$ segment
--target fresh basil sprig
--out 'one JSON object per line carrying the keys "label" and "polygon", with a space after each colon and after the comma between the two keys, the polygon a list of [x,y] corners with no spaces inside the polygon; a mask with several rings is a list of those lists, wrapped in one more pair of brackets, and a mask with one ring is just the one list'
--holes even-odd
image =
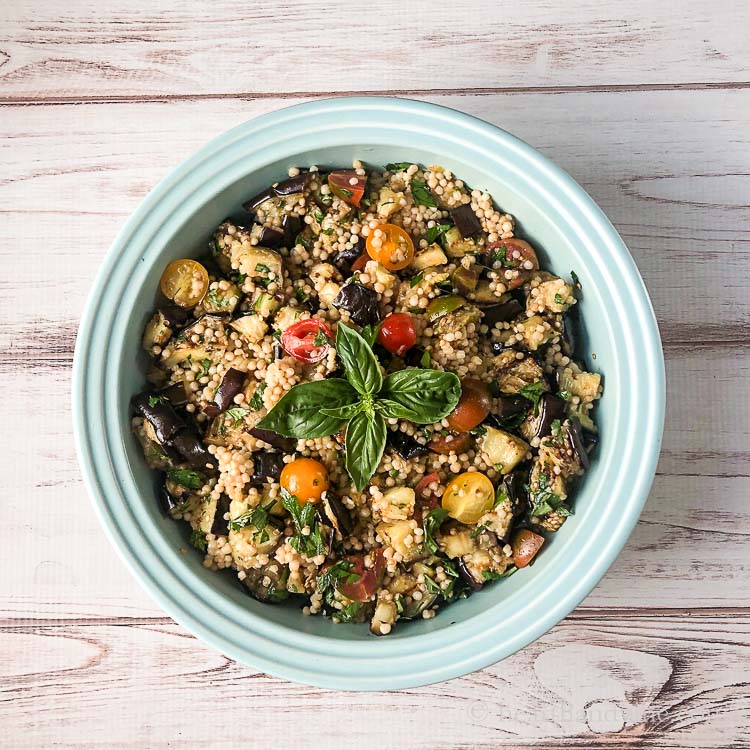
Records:
{"label": "fresh basil sprig", "polygon": [[455,407],[461,395],[459,378],[453,373],[427,369],[407,369],[392,374],[384,379],[381,368],[368,340],[352,328],[339,322],[336,338],[336,351],[346,374],[346,380],[338,378],[301,384],[292,388],[258,424],[259,428],[272,430],[285,436],[305,439],[322,437],[339,432],[347,425],[345,466],[357,489],[361,492],[377,469],[385,449],[388,418],[406,419],[418,424],[432,424],[447,416]]}

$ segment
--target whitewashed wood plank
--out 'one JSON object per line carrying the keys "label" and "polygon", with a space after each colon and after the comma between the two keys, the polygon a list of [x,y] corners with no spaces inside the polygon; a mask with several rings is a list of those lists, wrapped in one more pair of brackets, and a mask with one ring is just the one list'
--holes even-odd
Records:
{"label": "whitewashed wood plank", "polygon": [[158,3],[78,0],[63,6],[52,1],[17,0],[5,5],[0,32],[0,95],[7,97],[100,97],[283,92],[430,90],[435,88],[542,87],[747,81],[746,31],[750,18],[745,1],[727,0],[712,8],[699,0],[684,0],[678,7],[642,0],[621,3],[587,0],[570,5],[539,0],[509,5],[483,0],[430,4],[428,13],[416,0],[347,4],[297,0],[260,4],[226,0],[205,5],[186,5],[176,0]]}
{"label": "whitewashed wood plank", "polygon": [[[666,343],[747,341],[750,325],[750,280],[746,271],[750,262],[750,208],[745,197],[750,191],[750,91],[642,92],[638,93],[491,96],[432,98],[507,127],[555,159],[588,189],[624,235],[647,282]],[[4,107],[0,125],[0,160],[4,165],[0,230],[6,241],[0,251],[4,257],[15,258],[18,250],[33,241],[39,264],[12,264],[0,283],[7,305],[8,321],[28,325],[29,286],[45,291],[34,298],[35,320],[44,323],[66,317],[64,336],[70,353],[74,321],[81,308],[95,268],[119,225],[148,191],[168,170],[211,137],[249,117],[282,105],[278,99],[246,102],[229,100],[42,107]],[[62,338],[53,345],[63,352]]]}
{"label": "whitewashed wood plank", "polygon": [[[614,567],[584,603],[587,608],[747,606],[750,576],[746,558],[750,522],[748,462],[748,413],[743,405],[750,397],[750,350],[701,349],[691,353],[670,348],[669,415],[660,472],[639,525]],[[153,617],[161,614],[118,560],[98,525],[81,480],[70,433],[68,366],[38,368],[30,359],[27,368],[4,369],[3,384],[15,396],[5,404],[5,418],[15,429],[0,436],[0,451],[6,467],[5,495],[0,507],[3,553],[6,560],[19,561],[0,589],[0,619],[75,617]],[[713,476],[720,473],[746,476]]]}
{"label": "whitewashed wood plank", "polygon": [[271,678],[239,665],[202,646],[175,625],[30,627],[5,631],[0,641],[0,667],[4,676],[0,704],[4,740],[13,748],[66,747],[79,749],[99,747],[140,748],[245,746],[250,733],[253,746],[323,748],[356,746],[365,749],[387,747],[432,750],[505,747],[586,748],[714,748],[747,747],[749,702],[745,675],[750,667],[750,620],[746,613],[691,617],[620,615],[568,619],[529,648],[486,670],[445,683],[402,692],[353,694],[315,689]]}

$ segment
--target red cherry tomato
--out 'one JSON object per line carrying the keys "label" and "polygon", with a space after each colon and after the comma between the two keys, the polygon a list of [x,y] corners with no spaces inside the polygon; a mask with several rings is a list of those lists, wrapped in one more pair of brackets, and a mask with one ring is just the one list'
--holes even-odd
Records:
{"label": "red cherry tomato", "polygon": [[456,432],[467,432],[475,428],[488,416],[491,406],[491,398],[488,388],[482,381],[472,378],[466,378],[461,381],[461,397],[456,407],[447,418],[449,428]]}
{"label": "red cherry tomato", "polygon": [[460,454],[470,448],[472,441],[471,436],[467,431],[460,434],[455,434],[451,433],[445,436],[438,433],[433,434],[431,441],[428,446],[431,451],[445,455],[452,453]]}
{"label": "red cherry tomato", "polygon": [[328,184],[333,194],[340,198],[348,204],[358,207],[363,196],[367,182],[367,175],[358,175],[355,170],[337,170],[332,172],[328,176]]}
{"label": "red cherry tomato", "polygon": [[330,327],[324,322],[312,318],[299,321],[289,326],[282,334],[281,341],[283,349],[296,360],[307,363],[313,363],[323,360],[330,348],[330,340],[334,337]]}
{"label": "red cherry tomato", "polygon": [[514,564],[519,568],[527,566],[536,555],[544,543],[545,539],[540,535],[528,529],[519,529],[514,535],[511,542]]}
{"label": "red cherry tomato", "polygon": [[[349,583],[340,583],[338,587],[341,593],[346,597],[354,601],[364,602],[369,601],[382,581],[385,567],[385,561],[381,549],[377,549],[366,555],[356,555],[345,558],[354,564],[350,572],[360,576],[356,581]],[[365,567],[365,557],[369,557],[371,562],[369,567]]]}
{"label": "red cherry tomato", "polygon": [[352,272],[363,271],[366,265],[371,259],[367,252],[365,250],[354,262],[352,265]]}
{"label": "red cherry tomato", "polygon": [[517,270],[518,274],[509,280],[505,278],[504,282],[509,290],[517,288],[524,284],[531,275],[531,271],[539,269],[539,263],[535,250],[528,242],[515,238],[510,238],[492,243],[487,250],[491,265],[499,261],[504,269]]}
{"label": "red cherry tomato", "polygon": [[385,318],[378,333],[378,342],[391,353],[397,356],[401,356],[415,344],[417,339],[416,329],[412,317],[409,313],[392,313]]}
{"label": "red cherry tomato", "polygon": [[424,476],[417,484],[414,488],[416,497],[416,505],[414,513],[415,520],[422,526],[424,516],[432,510],[438,507],[440,503],[438,498],[428,486],[432,484],[441,482],[438,472],[433,472]]}

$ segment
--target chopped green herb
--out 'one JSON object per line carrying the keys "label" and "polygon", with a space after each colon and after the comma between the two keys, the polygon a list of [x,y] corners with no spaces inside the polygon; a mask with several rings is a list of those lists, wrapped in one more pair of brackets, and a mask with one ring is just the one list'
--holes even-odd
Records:
{"label": "chopped green herb", "polygon": [[193,490],[198,490],[202,488],[205,482],[203,477],[200,473],[187,469],[171,468],[167,470],[167,477],[170,481]]}
{"label": "chopped green herb", "polygon": [[442,281],[436,284],[436,287],[442,291],[451,293],[453,291],[453,287],[452,283],[449,278]]}
{"label": "chopped green herb", "polygon": [[402,614],[404,609],[402,598],[402,594],[397,594],[394,598],[394,602],[396,606],[398,614]]}
{"label": "chopped green herb", "polygon": [[235,272],[230,275],[230,279],[235,283],[241,286],[247,278],[247,274],[239,272]]}
{"label": "chopped green herb", "polygon": [[336,610],[331,614],[341,623],[352,623],[357,619],[364,604],[364,602],[359,602],[355,601],[340,610]]}
{"label": "chopped green herb", "polygon": [[422,355],[420,359],[420,367],[427,369],[431,366],[431,355],[429,350],[425,350]]}
{"label": "chopped green herb", "polygon": [[326,568],[317,579],[317,589],[319,593],[324,594],[328,591],[338,588],[339,584],[350,584],[355,583],[360,580],[361,575],[353,571],[354,564],[350,561],[340,560]]}
{"label": "chopped green herb", "polygon": [[451,224],[439,224],[428,228],[426,235],[426,241],[430,244],[434,243],[439,237],[450,229],[451,229]]}
{"label": "chopped green herb", "polygon": [[[298,499],[284,488],[281,488],[281,502],[283,506],[291,515],[295,525],[296,533],[290,540],[292,547],[305,557],[312,558],[325,553],[325,545],[320,527],[316,518],[314,505],[306,502],[302,507],[299,503]],[[309,530],[308,534],[302,533],[305,529]]]}
{"label": "chopped green herb", "polygon": [[251,524],[257,531],[253,534],[253,538],[262,544],[270,540],[270,534],[268,528],[270,517],[270,512],[276,503],[276,500],[271,500],[266,506],[260,505],[247,511],[236,518],[229,521],[229,529],[233,531],[237,531]]}
{"label": "chopped green herb", "polygon": [[416,180],[411,180],[411,190],[415,203],[427,207],[436,207],[437,204],[433,196],[428,189],[426,183]]}
{"label": "chopped green herb", "polygon": [[529,515],[538,517],[544,516],[553,512],[557,512],[562,516],[572,515],[571,511],[563,506],[564,501],[560,496],[552,492],[551,485],[551,478],[545,473],[540,473],[537,482],[537,487],[534,489],[530,489],[530,498],[532,505]]}
{"label": "chopped green herb", "polygon": [[411,289],[415,287],[422,282],[425,274],[421,271],[409,280],[409,285]]}
{"label": "chopped green herb", "polygon": [[227,409],[224,415],[232,420],[232,427],[238,427],[243,421],[245,416],[250,413],[250,409],[239,407],[232,407],[234,408]]}
{"label": "chopped green herb", "polygon": [[228,298],[225,298],[219,289],[211,289],[206,295],[206,299],[210,304],[213,307],[220,309],[229,306]]}
{"label": "chopped green herb", "polygon": [[432,510],[425,516],[423,524],[424,535],[423,538],[423,550],[435,554],[438,549],[438,545],[434,535],[448,516],[448,510],[441,507]]}
{"label": "chopped green herb", "polygon": [[411,162],[399,162],[395,163],[389,163],[385,165],[385,170],[392,172],[404,171],[411,166]]}
{"label": "chopped green herb", "polygon": [[260,382],[256,387],[252,397],[248,403],[248,406],[250,410],[256,411],[262,408],[263,404],[263,400],[262,397],[266,388],[266,382]]}
{"label": "chopped green herb", "polygon": [[518,390],[518,395],[522,396],[533,403],[534,407],[534,415],[537,415],[539,406],[539,402],[542,396],[546,391],[546,384],[542,381],[537,381],[537,382],[527,385]]}
{"label": "chopped green herb", "polygon": [[322,230],[322,233],[328,236],[332,235],[334,231],[334,229],[333,227],[329,227],[327,228]]}
{"label": "chopped green herb", "polygon": [[476,539],[478,537],[484,532],[488,530],[485,525],[479,525],[471,532],[470,536],[472,539]]}
{"label": "chopped green herb", "polygon": [[409,312],[412,314],[420,314],[424,312],[425,311],[421,308],[417,307],[412,307],[414,308],[409,308]]}
{"label": "chopped green herb", "polygon": [[508,500],[508,496],[503,486],[501,485],[496,489],[495,500],[493,505],[493,509],[497,508],[504,502]]}
{"label": "chopped green herb", "polygon": [[470,434],[475,437],[477,437],[485,435],[487,431],[483,425],[479,425],[470,431]]}
{"label": "chopped green herb", "polygon": [[353,195],[352,191],[346,188],[340,187],[339,186],[338,191],[338,192],[342,194],[344,197],[351,198]]}
{"label": "chopped green herb", "polygon": [[557,293],[554,296],[554,300],[556,304],[561,305],[565,304],[565,299],[561,294]]}
{"label": "chopped green herb", "polygon": [[255,267],[255,271],[258,273],[268,273],[270,272],[270,268],[266,265],[262,263],[258,263]]}
{"label": "chopped green herb", "polygon": [[304,304],[310,299],[310,295],[306,293],[302,287],[297,287],[295,290],[295,296],[297,300],[300,304]]}
{"label": "chopped green herb", "polygon": [[551,425],[551,431],[552,435],[556,437],[560,434],[561,430],[561,423],[559,419],[555,419]]}
{"label": "chopped green herb", "polygon": [[324,219],[324,215],[319,209],[315,209],[313,213],[313,215],[315,219],[318,223],[322,223],[323,219]]}
{"label": "chopped green herb", "polygon": [[159,404],[168,402],[164,396],[158,395],[152,395],[148,397],[148,402],[151,407],[155,407]]}
{"label": "chopped green herb", "polygon": [[323,330],[319,329],[315,336],[313,343],[314,347],[320,347],[324,346],[329,343],[329,339]]}
{"label": "chopped green herb", "polygon": [[190,538],[190,544],[197,549],[203,552],[205,552],[207,549],[206,533],[200,529],[196,529],[192,531]]}
{"label": "chopped green herb", "polygon": [[200,364],[202,369],[198,376],[199,378],[209,376],[209,371],[213,361],[207,358],[200,360]]}
{"label": "chopped green herb", "polygon": [[424,575],[424,583],[426,588],[429,593],[436,596],[442,594],[442,589],[430,576]]}
{"label": "chopped green herb", "polygon": [[569,401],[571,397],[571,393],[569,391],[565,390],[561,390],[558,394],[560,398],[566,401]]}
{"label": "chopped green herb", "polygon": [[498,573],[497,571],[487,570],[482,571],[482,577],[485,582],[490,581],[497,580],[508,577],[517,571],[517,566],[511,565],[502,573]]}
{"label": "chopped green herb", "polygon": [[578,276],[575,271],[571,270],[571,277],[574,283],[574,285],[580,289],[582,288],[580,280]]}

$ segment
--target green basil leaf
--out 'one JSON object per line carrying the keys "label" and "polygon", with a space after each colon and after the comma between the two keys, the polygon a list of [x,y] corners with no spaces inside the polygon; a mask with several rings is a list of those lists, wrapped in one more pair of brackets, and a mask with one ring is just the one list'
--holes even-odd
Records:
{"label": "green basil leaf", "polygon": [[345,420],[324,414],[321,410],[325,408],[331,409],[355,403],[359,400],[357,392],[346,380],[334,378],[295,385],[281,399],[257,425],[260,429],[268,429],[288,437],[311,439],[330,435],[336,433],[343,427]]}
{"label": "green basil leaf", "polygon": [[358,402],[334,408],[324,408],[320,411],[325,415],[339,419],[348,420],[352,418],[364,409],[364,404],[359,401]]}
{"label": "green basil leaf", "polygon": [[358,491],[362,491],[377,469],[385,449],[387,430],[385,419],[377,413],[371,419],[366,413],[359,413],[349,422],[346,433],[346,468]]}
{"label": "green basil leaf", "polygon": [[438,224],[428,228],[426,235],[426,239],[429,244],[434,243],[438,238],[438,237],[446,232],[450,229],[452,225],[448,224]]}
{"label": "green basil leaf", "polygon": [[385,169],[392,172],[401,171],[407,170],[410,165],[411,167],[411,162],[399,162],[395,163],[389,163],[385,165]]}
{"label": "green basil leaf", "polygon": [[412,410],[393,400],[389,399],[379,399],[374,404],[375,410],[381,414],[386,418],[392,418],[412,420]]}
{"label": "green basil leaf", "polygon": [[367,340],[352,328],[340,323],[337,328],[336,349],[338,356],[344,367],[348,381],[361,395],[373,395],[379,391],[383,383],[381,370],[377,360]]}
{"label": "green basil leaf", "polygon": [[456,406],[461,394],[460,381],[454,373],[438,371],[438,370],[407,369],[393,373],[387,377],[380,393],[381,399],[393,400],[409,411],[410,416],[404,418],[419,424],[431,424],[440,420],[449,414]]}

